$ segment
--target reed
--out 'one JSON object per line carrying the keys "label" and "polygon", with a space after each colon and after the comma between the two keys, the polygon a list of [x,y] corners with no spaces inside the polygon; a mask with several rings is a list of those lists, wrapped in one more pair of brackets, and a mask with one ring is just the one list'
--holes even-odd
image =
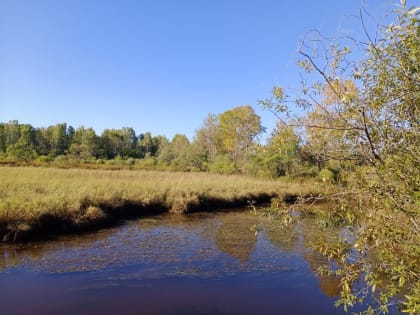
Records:
{"label": "reed", "polygon": [[65,169],[3,166],[0,170],[0,236],[3,241],[17,241],[30,238],[37,234],[58,233],[89,229],[109,224],[121,218],[165,211],[184,213],[195,211],[244,206],[250,201],[267,202],[273,197],[285,198],[291,195],[301,195],[320,192],[323,188],[313,183],[301,183],[278,180],[266,180],[234,175],[222,175],[206,173],[191,173],[154,171]]}

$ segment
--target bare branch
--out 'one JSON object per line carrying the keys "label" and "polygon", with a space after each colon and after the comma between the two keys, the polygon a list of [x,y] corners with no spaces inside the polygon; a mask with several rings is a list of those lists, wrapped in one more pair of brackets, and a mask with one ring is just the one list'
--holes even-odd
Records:
{"label": "bare branch", "polygon": [[374,49],[378,57],[382,56],[381,55],[376,45],[371,38],[368,31],[367,30],[364,20],[362,11],[362,7],[359,11],[361,22],[363,29],[364,33],[370,44]]}

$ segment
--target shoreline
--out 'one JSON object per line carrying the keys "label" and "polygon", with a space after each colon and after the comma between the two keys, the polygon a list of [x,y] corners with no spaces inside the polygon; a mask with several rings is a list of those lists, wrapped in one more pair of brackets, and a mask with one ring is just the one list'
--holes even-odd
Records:
{"label": "shoreline", "polygon": [[297,181],[261,179],[235,175],[224,175],[204,173],[194,173],[122,170],[118,171],[98,170],[0,166],[0,242],[25,242],[37,239],[48,238],[56,235],[89,231],[115,225],[122,220],[163,213],[186,213],[258,206],[269,203],[272,198],[278,198],[285,203],[293,203],[299,196],[316,195],[325,191],[325,187],[313,181]]}
{"label": "shoreline", "polygon": [[[233,200],[227,200],[211,198],[199,198],[201,202],[188,205],[181,211],[175,211],[160,203],[145,205],[129,202],[125,202],[122,206],[114,207],[110,205],[102,204],[97,207],[102,210],[104,215],[99,217],[90,217],[82,215],[78,217],[68,218],[48,213],[42,215],[34,222],[0,222],[0,239],[2,243],[26,243],[32,241],[40,241],[49,239],[68,234],[81,234],[86,232],[90,232],[105,228],[112,227],[128,220],[132,220],[164,213],[170,213],[174,215],[188,215],[189,213],[204,212],[209,212],[249,207],[249,204],[252,200],[254,206],[260,206],[269,203],[272,198],[278,198],[279,194],[262,194],[251,198],[244,197]],[[286,194],[282,199],[284,203],[290,203],[298,197],[297,195]]]}

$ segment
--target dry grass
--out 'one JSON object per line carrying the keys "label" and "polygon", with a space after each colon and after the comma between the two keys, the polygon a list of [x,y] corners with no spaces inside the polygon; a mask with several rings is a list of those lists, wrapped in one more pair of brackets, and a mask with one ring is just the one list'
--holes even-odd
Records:
{"label": "dry grass", "polygon": [[0,236],[3,240],[18,239],[33,231],[49,229],[58,224],[64,229],[74,230],[76,227],[91,226],[96,223],[130,215],[140,215],[144,212],[162,211],[185,212],[217,207],[246,205],[247,200],[267,201],[270,197],[277,196],[307,194],[322,188],[317,185],[258,179],[240,176],[231,176],[202,173],[191,173],[121,170],[117,171],[99,170],[20,167],[0,167]]}

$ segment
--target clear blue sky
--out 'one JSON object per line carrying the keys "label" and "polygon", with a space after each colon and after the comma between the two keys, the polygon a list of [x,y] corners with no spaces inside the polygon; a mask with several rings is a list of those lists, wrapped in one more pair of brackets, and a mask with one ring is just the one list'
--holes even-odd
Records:
{"label": "clear blue sky", "polygon": [[[0,123],[16,119],[23,123],[29,123],[36,127],[44,127],[60,122],[66,122],[75,127],[93,127],[99,135],[106,128],[133,127],[137,133],[151,131],[153,135],[163,134],[169,138],[180,132],[191,138],[209,113],[219,113],[239,105],[251,104],[262,119],[262,123],[270,132],[275,122],[274,117],[257,106],[257,100],[268,96],[272,86],[298,87],[296,47],[307,30],[318,29],[328,34],[334,34],[340,29],[357,37],[361,24],[357,18],[361,0],[303,0],[297,1],[265,0],[0,0]],[[386,0],[367,0],[366,8],[379,19],[396,1]]]}

